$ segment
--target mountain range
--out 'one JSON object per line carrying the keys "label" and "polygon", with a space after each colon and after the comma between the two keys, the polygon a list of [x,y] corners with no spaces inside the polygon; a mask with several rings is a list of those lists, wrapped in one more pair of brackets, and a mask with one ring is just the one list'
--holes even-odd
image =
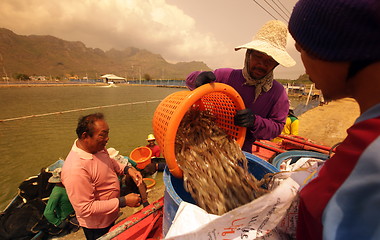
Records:
{"label": "mountain range", "polygon": [[187,62],[181,62],[174,64],[169,63],[159,54],[155,54],[143,49],[132,47],[121,50],[112,49],[107,51],[104,51],[98,48],[90,48],[80,41],[66,41],[53,36],[32,35],[26,36],[22,35],[18,35],[8,29],[0,28],[0,76],[14,77],[19,74],[24,74],[29,76],[36,75],[41,75],[62,78],[74,76],[93,78],[97,78],[104,74],[113,74],[130,79],[148,78],[155,79],[184,79],[190,72],[198,70],[211,70],[205,63],[197,61]]}

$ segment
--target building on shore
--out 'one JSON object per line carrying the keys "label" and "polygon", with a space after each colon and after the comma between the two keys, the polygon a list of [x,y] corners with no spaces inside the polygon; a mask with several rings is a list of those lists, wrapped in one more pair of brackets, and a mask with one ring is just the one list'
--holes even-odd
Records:
{"label": "building on shore", "polygon": [[107,83],[111,82],[116,83],[126,83],[126,79],[122,77],[117,76],[113,74],[107,74],[103,75],[99,78],[103,80],[103,82]]}

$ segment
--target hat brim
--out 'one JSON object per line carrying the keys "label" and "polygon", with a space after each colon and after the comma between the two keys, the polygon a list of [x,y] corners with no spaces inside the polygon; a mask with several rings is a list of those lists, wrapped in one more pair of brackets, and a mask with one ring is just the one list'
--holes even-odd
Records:
{"label": "hat brim", "polygon": [[114,158],[119,155],[119,151],[114,152],[112,155],[109,156],[112,158]]}
{"label": "hat brim", "polygon": [[53,176],[49,178],[48,181],[50,183],[60,183],[61,181],[59,177],[55,177]]}
{"label": "hat brim", "polygon": [[151,141],[156,139],[154,138],[150,138],[145,140],[150,141]]}
{"label": "hat brim", "polygon": [[235,48],[235,52],[241,49],[251,49],[259,51],[265,53],[270,56],[281,65],[285,67],[291,67],[295,65],[296,63],[294,59],[285,51],[274,46],[264,41],[258,40],[254,40],[246,44],[239,46]]}

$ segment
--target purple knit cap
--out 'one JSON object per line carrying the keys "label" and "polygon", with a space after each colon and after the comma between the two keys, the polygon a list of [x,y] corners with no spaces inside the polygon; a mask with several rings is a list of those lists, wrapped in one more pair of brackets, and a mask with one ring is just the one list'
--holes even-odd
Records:
{"label": "purple knit cap", "polygon": [[293,10],[289,23],[289,31],[297,43],[308,53],[322,60],[331,61],[375,61],[380,60],[380,0],[299,0]]}

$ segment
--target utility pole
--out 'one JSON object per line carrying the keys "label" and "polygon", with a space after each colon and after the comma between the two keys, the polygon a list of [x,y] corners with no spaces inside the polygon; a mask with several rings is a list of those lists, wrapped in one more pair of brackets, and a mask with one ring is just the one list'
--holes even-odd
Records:
{"label": "utility pole", "polygon": [[134,65],[131,66],[132,72],[132,81],[134,81]]}
{"label": "utility pole", "polygon": [[1,53],[0,54],[1,60],[0,58],[2,65],[3,72],[5,76],[4,82],[6,79],[8,85],[9,83],[8,79],[9,81],[7,74],[5,70],[5,66],[3,57]]}
{"label": "utility pole", "polygon": [[141,66],[139,66],[139,76],[140,86],[141,84]]}

